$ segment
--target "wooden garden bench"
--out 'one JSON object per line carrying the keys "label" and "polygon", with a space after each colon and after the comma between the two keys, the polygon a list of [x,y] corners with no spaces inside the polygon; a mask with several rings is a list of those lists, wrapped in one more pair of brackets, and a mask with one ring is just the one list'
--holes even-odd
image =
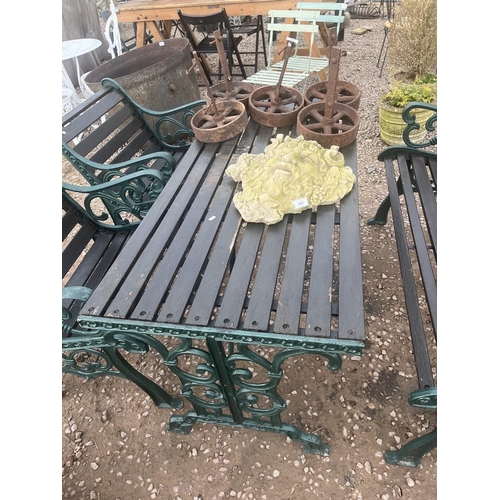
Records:
{"label": "wooden garden bench", "polygon": [[[83,332],[76,322],[77,315],[85,302],[118,256],[130,236],[149,210],[168,181],[178,162],[190,146],[194,134],[190,126],[190,119],[199,107],[206,104],[204,100],[199,100],[165,111],[148,110],[132,100],[118,84],[109,78],[102,81],[103,89],[62,117],[62,154],[79,173],[80,184],[62,183],[62,243],[63,314],[62,329],[63,342],[72,342],[76,347]],[[63,355],[63,371],[87,377],[95,377],[105,374],[132,378],[141,387],[142,375],[135,370],[112,349],[103,348],[100,360],[106,359],[108,366],[97,363],[75,363],[75,357],[81,354],[77,349]]]}
{"label": "wooden garden bench", "polygon": [[[389,208],[391,209],[412,342],[419,388],[409,395],[408,402],[416,408],[437,409],[437,389],[435,380],[436,358],[437,323],[437,153],[433,150],[437,143],[437,134],[428,134],[434,132],[437,119],[437,106],[413,102],[404,107],[403,118],[407,125],[403,135],[405,145],[389,147],[379,154],[378,159],[384,162],[389,194],[379,207],[375,216],[369,220],[367,224],[386,225]],[[416,467],[424,455],[437,446],[437,429],[425,435],[414,439],[397,450],[386,451],[385,461],[394,464]],[[411,140],[409,134],[423,124],[417,124],[412,110],[423,108],[434,112],[424,125],[428,133],[422,143],[416,144]]]}

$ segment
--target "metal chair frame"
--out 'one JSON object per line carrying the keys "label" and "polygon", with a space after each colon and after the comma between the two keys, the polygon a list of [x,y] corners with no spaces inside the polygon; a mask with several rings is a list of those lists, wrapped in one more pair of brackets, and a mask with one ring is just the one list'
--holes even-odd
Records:
{"label": "metal chair frame", "polygon": [[[200,60],[209,83],[212,85],[212,76],[217,76],[219,80],[223,77],[222,68],[219,60],[217,73],[213,72],[204,58],[203,55],[217,54],[217,48],[213,31],[219,29],[223,37],[224,51],[225,51],[231,76],[233,76],[234,58],[235,55],[241,72],[241,76],[246,79],[246,71],[238,47],[239,43],[243,40],[242,36],[235,36],[231,27],[230,22],[225,9],[223,7],[221,11],[206,15],[201,15],[185,14],[178,10],[179,21],[185,34],[191,45],[193,51],[200,55]],[[202,39],[198,40],[194,33],[193,28],[202,33]]]}
{"label": "metal chair frame", "polygon": [[[283,60],[273,64],[273,42],[275,34],[286,32],[302,33],[308,42],[308,55],[304,56],[298,54],[298,40],[288,37],[288,45],[294,47],[294,53],[288,60],[281,85],[293,87],[299,84],[313,72],[321,71],[329,65],[329,57],[312,57],[313,49],[315,42],[315,36],[319,31],[317,21],[331,16],[321,16],[320,11],[276,10],[270,10],[268,16],[270,21],[267,26],[269,34],[268,51],[268,62],[267,67],[242,81],[259,85],[273,85],[278,83],[284,62]],[[277,19],[292,18],[297,22],[292,24],[277,22]]]}

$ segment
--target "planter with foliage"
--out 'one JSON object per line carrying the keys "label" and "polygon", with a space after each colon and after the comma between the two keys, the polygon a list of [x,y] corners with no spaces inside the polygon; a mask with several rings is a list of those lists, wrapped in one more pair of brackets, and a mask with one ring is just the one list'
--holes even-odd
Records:
{"label": "planter with foliage", "polygon": [[[437,85],[435,76],[422,78],[412,83],[398,82],[394,83],[389,91],[380,98],[379,103],[379,116],[380,134],[382,141],[388,145],[403,145],[404,143],[402,135],[406,125],[402,118],[402,113],[404,106],[411,102],[436,103],[437,99]],[[421,109],[423,110],[415,110],[416,120],[419,124],[424,124],[431,115],[432,111]],[[414,131],[410,134],[410,138],[415,142],[421,141],[425,134],[425,129],[422,125],[421,129]]]}

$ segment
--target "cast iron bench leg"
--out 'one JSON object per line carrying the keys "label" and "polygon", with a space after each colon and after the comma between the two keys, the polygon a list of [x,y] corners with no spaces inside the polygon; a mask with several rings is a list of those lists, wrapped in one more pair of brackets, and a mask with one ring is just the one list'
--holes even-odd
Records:
{"label": "cast iron bench leg", "polygon": [[387,451],[384,456],[386,462],[391,464],[414,467],[418,466],[422,457],[437,447],[437,428],[426,435],[418,437],[407,443],[403,447],[398,450],[391,451]]}
{"label": "cast iron bench leg", "polygon": [[[388,213],[391,206],[390,199],[388,195],[381,203],[374,217],[370,218],[367,222],[368,225],[385,225],[387,222]],[[400,197],[403,193],[403,188],[401,179],[399,176],[397,183],[398,194]]]}

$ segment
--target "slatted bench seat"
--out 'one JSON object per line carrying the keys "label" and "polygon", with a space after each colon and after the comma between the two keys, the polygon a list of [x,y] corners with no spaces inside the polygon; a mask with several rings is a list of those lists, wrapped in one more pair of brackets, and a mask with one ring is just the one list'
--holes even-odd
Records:
{"label": "slatted bench seat", "polygon": [[[389,194],[380,206],[375,216],[367,222],[372,225],[386,225],[389,207],[391,211],[408,316],[419,388],[409,395],[408,402],[416,408],[437,409],[437,391],[435,375],[436,363],[437,312],[437,153],[433,150],[437,143],[437,134],[430,138],[428,133],[423,143],[415,144],[408,135],[419,125],[415,121],[414,109],[423,108],[434,112],[424,125],[429,133],[434,132],[437,119],[437,106],[413,102],[404,107],[403,118],[407,124],[403,137],[406,145],[389,147],[379,154],[378,159],[384,162]],[[387,463],[416,467],[424,455],[437,446],[437,429],[425,435],[418,437],[407,443],[399,449],[386,452],[385,459]]]}
{"label": "slatted bench seat", "polygon": [[190,119],[198,109],[207,103],[202,99],[164,111],[147,110],[131,99],[119,84],[109,78],[102,81],[103,89],[62,117],[62,154],[80,175],[75,183],[62,182],[62,243],[63,316],[62,327],[63,345],[73,346],[70,351],[63,349],[63,371],[86,377],[95,377],[103,375],[118,375],[132,380],[152,396],[155,390],[142,387],[143,376],[128,364],[115,350],[104,348],[100,351],[99,361],[75,362],[82,353],[78,348],[80,335],[86,334],[75,321],[80,309],[112,265],[131,235],[154,203],[165,186],[178,163],[190,146],[194,135],[190,125]]}
{"label": "slatted bench seat", "polygon": [[146,109],[133,100],[117,82],[106,77],[101,83],[104,88],[62,117],[62,154],[81,175],[85,184],[94,185],[111,180],[117,176],[134,172],[146,168],[152,168],[159,171],[167,181],[175,167],[191,144],[194,134],[190,125],[190,119],[206,102],[200,99],[168,110],[156,111]]}
{"label": "slatted bench seat", "polygon": [[[88,378],[96,378],[102,376],[116,376],[130,380],[154,399],[161,399],[160,407],[174,408],[181,406],[181,402],[168,394],[156,384],[151,384],[148,379],[132,366],[114,347],[100,346],[98,350],[85,349],[82,340],[93,334],[87,329],[82,329],[77,320],[80,310],[122,251],[138,224],[134,223],[124,223],[114,226],[102,223],[73,200],[65,190],[63,185],[62,206],[62,240],[63,244],[62,259],[62,277],[64,285],[62,291],[62,372]],[[142,348],[139,343],[135,348],[137,353]],[[89,188],[94,191],[100,190],[101,186]],[[154,176],[158,172],[146,172]],[[120,178],[119,182],[129,182]]]}

